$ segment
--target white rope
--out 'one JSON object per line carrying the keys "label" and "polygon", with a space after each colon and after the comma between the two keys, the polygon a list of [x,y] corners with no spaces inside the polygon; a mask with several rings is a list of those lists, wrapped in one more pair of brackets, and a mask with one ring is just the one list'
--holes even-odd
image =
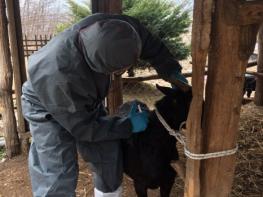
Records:
{"label": "white rope", "polygon": [[227,150],[225,151],[221,151],[212,153],[200,154],[191,153],[190,151],[185,148],[184,149],[185,155],[190,158],[194,160],[202,160],[206,159],[222,157],[232,155],[236,153],[238,149],[238,146],[237,146],[233,149]]}
{"label": "white rope", "polygon": [[170,135],[175,137],[184,147],[184,152],[187,157],[194,160],[202,160],[206,159],[215,158],[233,155],[234,154],[237,152],[238,148],[238,146],[237,146],[233,149],[222,151],[212,153],[200,154],[192,153],[187,149],[185,141],[186,141],[186,139],[182,132],[182,128],[184,124],[185,125],[186,122],[182,122],[179,128],[179,131],[172,129],[167,123],[161,115],[157,109],[155,109],[155,114],[156,112],[157,117],[162,124],[169,133]]}

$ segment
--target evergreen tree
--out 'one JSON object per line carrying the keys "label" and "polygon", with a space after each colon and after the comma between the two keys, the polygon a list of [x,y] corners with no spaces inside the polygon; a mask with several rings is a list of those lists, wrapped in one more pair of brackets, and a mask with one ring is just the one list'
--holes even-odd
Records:
{"label": "evergreen tree", "polygon": [[[83,18],[89,15],[91,15],[91,11],[88,3],[82,4],[82,5],[78,3],[74,0],[67,0],[67,5],[69,9],[72,20],[67,23],[62,23],[58,25],[57,26],[57,33],[58,33],[69,27],[73,24],[78,22],[79,21]],[[86,0],[85,2],[87,2]]]}
{"label": "evergreen tree", "polygon": [[155,35],[161,38],[169,49],[174,55],[178,60],[185,59],[189,54],[190,48],[183,43],[181,35],[188,32],[189,27],[191,22],[188,9],[183,11],[183,5],[176,6],[174,3],[168,0],[124,0],[123,9],[124,14],[134,17],[138,19]]}
{"label": "evergreen tree", "polygon": [[[187,33],[191,22],[189,15],[190,11],[183,8],[187,4],[188,0],[185,0],[183,4],[177,5],[170,0],[123,0],[123,14],[128,15],[134,17],[138,19],[149,29],[151,33],[161,38],[166,45],[178,60],[186,59],[190,51],[190,47],[183,43],[182,38],[182,34]],[[88,4],[82,5],[78,3],[74,0],[68,0],[68,6],[72,16],[72,21],[67,24],[62,24],[58,26],[58,32],[63,30],[72,24],[91,14],[91,12]]]}

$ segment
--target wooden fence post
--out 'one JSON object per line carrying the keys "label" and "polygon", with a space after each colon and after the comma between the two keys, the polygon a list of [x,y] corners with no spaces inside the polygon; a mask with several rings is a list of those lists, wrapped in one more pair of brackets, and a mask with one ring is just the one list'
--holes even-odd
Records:
{"label": "wooden fence post", "polygon": [[[208,66],[208,76],[206,90],[206,95],[203,120],[203,131],[205,136],[204,141],[204,152],[208,153],[233,149],[236,147],[242,97],[242,91],[246,67],[249,57],[252,53],[256,42],[256,36],[258,29],[258,25],[231,25],[232,20],[229,23],[225,17],[227,12],[231,13],[235,11],[227,7],[232,1],[236,6],[240,0],[217,0],[215,3],[215,8],[212,25],[212,35]],[[218,197],[226,197],[230,195],[235,167],[235,155],[203,160],[201,163],[201,197],[208,197],[215,196]],[[258,3],[260,1],[254,1]]]}
{"label": "wooden fence post", "polygon": [[[258,36],[258,63],[257,72],[259,73],[263,73],[263,24],[262,22]],[[262,76],[257,78],[256,90],[255,97],[255,104],[259,106],[263,106],[263,78]]]}
{"label": "wooden fence post", "polygon": [[[19,50],[20,44],[18,44],[18,37],[17,38],[18,33],[23,33],[18,31],[16,25],[15,21],[17,17],[17,13],[15,13],[14,2],[14,1],[18,1],[16,0],[7,0],[6,3],[9,22],[10,38],[11,53],[13,66],[14,79],[15,89],[16,98],[17,114],[18,129],[20,140],[22,153],[27,155],[29,148],[29,139],[24,137],[26,135],[24,135],[26,131],[25,121],[22,114],[21,99],[22,92],[21,89],[23,81],[22,80],[21,68],[23,67],[20,61]],[[18,36],[20,37],[23,35]]]}
{"label": "wooden fence post", "polygon": [[[194,5],[194,16],[192,32],[192,53],[193,71],[192,75],[193,99],[191,105],[187,122],[187,141],[186,145],[189,150],[194,153],[202,153],[202,143],[203,133],[201,125],[201,121],[203,104],[203,99],[204,81],[206,61],[209,47],[210,43],[211,21],[213,5],[213,0],[195,0]],[[200,197],[200,161],[188,159],[187,161],[186,168],[185,188],[184,197]]]}
{"label": "wooden fence post", "polygon": [[[122,93],[122,80],[121,76],[112,76],[112,80],[111,85],[107,99],[107,106],[109,110],[109,113],[112,114],[117,110],[118,106],[122,104],[123,100]],[[122,0],[92,0],[92,13],[100,12],[107,13],[115,13],[119,14],[122,13]]]}
{"label": "wooden fence post", "polygon": [[19,142],[18,137],[16,122],[12,97],[12,86],[13,74],[11,61],[10,57],[9,40],[8,33],[7,20],[5,6],[5,0],[0,0],[0,57],[0,99],[1,113],[3,117],[3,121],[4,125],[3,127],[4,131],[6,146],[6,152],[8,157],[10,158],[20,153],[20,146]]}
{"label": "wooden fence post", "polygon": [[22,26],[21,21],[20,8],[19,0],[13,0],[14,9],[14,13],[15,15],[14,19],[16,30],[17,45],[18,45],[17,47],[19,58],[20,67],[21,81],[23,84],[27,79],[27,73],[26,69],[25,60],[23,44],[23,37]]}

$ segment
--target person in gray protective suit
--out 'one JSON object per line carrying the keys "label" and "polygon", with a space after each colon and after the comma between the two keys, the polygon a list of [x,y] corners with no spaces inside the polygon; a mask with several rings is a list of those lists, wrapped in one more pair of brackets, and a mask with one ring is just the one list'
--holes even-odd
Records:
{"label": "person in gray protective suit", "polygon": [[123,168],[122,163],[122,151],[120,147],[121,139],[129,138],[133,132],[142,132],[147,126],[148,118],[146,110],[138,113],[136,103],[132,107],[130,114],[126,117],[108,116],[102,104],[109,90],[111,74],[126,69],[135,64],[139,58],[150,62],[162,78],[166,80],[175,79],[186,81],[181,74],[181,67],[162,42],[157,38],[153,37],[150,33],[137,19],[123,15],[95,14],[85,18],[81,21],[53,38],[48,44],[29,57],[28,66],[29,80],[23,84],[22,93],[22,107],[24,116],[29,123],[32,140],[29,156],[29,170],[31,178],[33,195],[37,197],[49,196],[60,197],[75,196],[75,192],[78,175],[77,149],[85,161],[89,162],[93,173],[94,191],[95,197],[105,196],[114,197],[121,196],[121,188]]}

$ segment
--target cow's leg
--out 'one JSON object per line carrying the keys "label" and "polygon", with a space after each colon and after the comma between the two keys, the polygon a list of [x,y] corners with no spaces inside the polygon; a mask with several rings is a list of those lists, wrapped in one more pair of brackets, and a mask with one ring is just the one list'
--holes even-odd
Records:
{"label": "cow's leg", "polygon": [[248,90],[247,91],[247,96],[249,99],[252,93],[252,90],[250,89]]}
{"label": "cow's leg", "polygon": [[138,197],[147,197],[147,190],[146,186],[142,183],[137,181],[134,181],[134,185],[136,193]]}
{"label": "cow's leg", "polygon": [[176,173],[172,167],[170,166],[168,170],[167,171],[167,175],[166,173],[164,181],[160,186],[160,196],[163,197],[169,197],[170,195],[171,190],[174,183],[175,177],[176,177]]}

